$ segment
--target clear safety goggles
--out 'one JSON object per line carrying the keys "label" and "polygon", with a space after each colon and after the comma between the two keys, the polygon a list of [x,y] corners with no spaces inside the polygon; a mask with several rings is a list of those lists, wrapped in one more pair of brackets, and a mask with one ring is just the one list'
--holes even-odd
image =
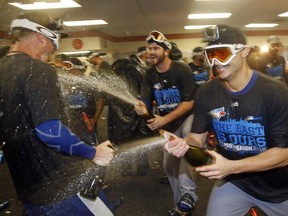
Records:
{"label": "clear safety goggles", "polygon": [[172,47],[172,45],[170,43],[162,33],[158,31],[154,30],[152,31],[148,34],[148,35],[146,39],[146,42],[150,42],[148,41],[153,40],[154,42],[161,43],[165,44],[168,49],[171,49]]}
{"label": "clear safety goggles", "polygon": [[216,60],[220,65],[222,65],[224,66],[230,63],[232,59],[236,57],[237,53],[242,50],[245,46],[246,45],[240,44],[220,44],[218,45],[213,45],[206,47],[204,52],[208,62],[212,68],[212,66],[214,66]]}
{"label": "clear safety goggles", "polygon": [[37,32],[43,35],[52,41],[52,43],[57,51],[58,49],[59,51],[59,44],[61,36],[58,34],[47,28],[36,23],[32,22],[27,19],[16,19],[12,21],[10,28],[12,30],[19,27],[29,29],[33,31]]}

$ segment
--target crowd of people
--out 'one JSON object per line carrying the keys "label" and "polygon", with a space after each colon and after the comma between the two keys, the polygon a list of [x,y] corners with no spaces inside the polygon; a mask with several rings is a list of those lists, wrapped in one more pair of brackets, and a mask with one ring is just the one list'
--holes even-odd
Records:
{"label": "crowd of people", "polygon": [[[11,22],[13,39],[10,47],[1,50],[0,93],[1,144],[8,164],[18,197],[23,203],[24,215],[99,215],[113,215],[113,211],[117,206],[107,198],[101,186],[105,177],[105,166],[109,165],[114,155],[113,145],[120,145],[129,140],[153,136],[161,129],[165,130],[164,137],[171,137],[163,147],[163,167],[169,184],[173,193],[174,206],[167,212],[167,216],[192,215],[198,200],[197,185],[193,177],[194,171],[207,178],[217,180],[211,193],[207,209],[207,216],[223,215],[224,216],[244,215],[255,205],[268,215],[285,216],[288,211],[288,149],[288,106],[287,71],[285,59],[281,55],[282,44],[279,37],[273,35],[268,38],[269,52],[259,56],[257,46],[250,50],[243,31],[237,28],[223,25],[212,26],[204,30],[203,37],[207,43],[206,47],[194,47],[192,51],[192,61],[188,64],[182,60],[183,56],[176,43],[169,41],[161,32],[154,30],[149,33],[146,39],[147,46],[139,47],[135,53],[128,58],[118,59],[111,64],[105,61],[99,52],[91,52],[87,58],[88,66],[79,59],[61,54],[56,56],[53,62],[48,62],[49,56],[59,49],[63,29],[45,14],[36,12],[23,14]],[[89,77],[105,77],[109,80],[112,76],[128,84],[133,97],[137,98],[137,104],[129,104],[83,85],[77,85],[77,81]],[[188,163],[184,156],[190,145],[207,148],[207,140],[212,132],[215,137],[212,150],[206,150],[213,160],[210,164],[194,168]],[[99,140],[97,127],[104,106],[107,106],[108,140]],[[88,178],[80,184],[70,185],[88,169],[92,170]],[[145,175],[148,168],[147,155],[143,153],[139,160],[146,160],[147,166],[139,166],[138,175]]]}

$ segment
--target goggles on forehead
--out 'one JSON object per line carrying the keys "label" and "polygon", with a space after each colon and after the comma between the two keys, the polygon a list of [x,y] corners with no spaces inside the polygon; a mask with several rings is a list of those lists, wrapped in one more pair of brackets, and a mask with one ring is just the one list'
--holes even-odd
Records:
{"label": "goggles on forehead", "polygon": [[165,45],[169,50],[170,48],[171,50],[172,46],[170,43],[162,33],[158,31],[154,30],[155,31],[151,31],[148,35],[146,39],[146,42],[148,42],[152,40],[153,41],[157,43],[161,43]]}
{"label": "goggles on forehead", "polygon": [[234,59],[239,51],[240,51],[246,46],[242,44],[233,44],[235,45],[229,44],[221,44],[219,45],[212,45],[205,48],[205,55],[207,59],[207,60],[211,67],[214,66],[216,60],[219,64],[220,64],[224,66],[230,63],[232,59]]}
{"label": "goggles on forehead", "polygon": [[33,31],[37,32],[43,35],[52,41],[53,44],[56,50],[59,50],[59,48],[60,34],[58,34],[47,28],[36,23],[32,22],[27,19],[17,19],[13,20],[10,27],[12,31],[15,28],[24,28],[29,29]]}

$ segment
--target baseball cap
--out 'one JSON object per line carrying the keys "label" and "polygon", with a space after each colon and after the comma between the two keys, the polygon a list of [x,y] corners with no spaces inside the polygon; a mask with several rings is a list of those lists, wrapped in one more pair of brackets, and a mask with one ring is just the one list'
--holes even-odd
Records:
{"label": "baseball cap", "polygon": [[31,30],[39,33],[43,35],[51,40],[56,50],[60,49],[59,48],[59,42],[61,37],[66,37],[69,35],[64,33],[60,32],[63,28],[62,21],[61,19],[55,20],[51,19],[47,14],[39,12],[31,12],[24,14],[20,15],[17,19],[12,20],[10,27],[11,30],[15,30],[20,29],[22,28]]}
{"label": "baseball cap", "polygon": [[90,59],[94,57],[100,56],[100,53],[96,52],[92,52],[88,57],[88,59]]}
{"label": "baseball cap", "polygon": [[275,35],[272,35],[268,37],[267,41],[269,44],[282,43],[280,41],[280,37],[279,37]]}
{"label": "baseball cap", "polygon": [[246,39],[243,31],[239,28],[223,25],[217,25],[215,26],[211,26],[207,28],[205,28],[203,32],[204,36],[204,41],[208,42],[208,46],[212,45],[227,44],[241,44],[246,45]]}
{"label": "baseball cap", "polygon": [[205,48],[198,46],[200,47],[195,47],[192,52],[193,57],[195,55],[203,55],[204,49]]}
{"label": "baseball cap", "polygon": [[160,46],[164,48],[164,49],[168,49],[170,50],[172,49],[172,45],[171,44],[164,35],[160,32],[156,30],[152,30],[154,31],[151,31],[148,35],[146,39],[146,41],[148,44],[153,43],[155,43]]}

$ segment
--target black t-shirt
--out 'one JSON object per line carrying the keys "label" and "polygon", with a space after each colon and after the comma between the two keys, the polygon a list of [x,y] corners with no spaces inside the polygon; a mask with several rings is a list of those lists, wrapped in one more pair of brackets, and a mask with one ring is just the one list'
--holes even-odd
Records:
{"label": "black t-shirt", "polygon": [[[35,127],[39,124],[48,120],[61,119],[61,107],[59,99],[59,88],[55,71],[53,67],[41,61],[34,59],[24,53],[20,53],[15,55],[4,58],[0,60],[0,109],[3,114],[0,118],[1,122],[0,127],[1,141],[5,155],[16,190],[19,199],[33,204],[48,204],[67,197],[79,191],[81,186],[78,177],[91,165],[91,161],[84,160],[75,156],[66,156],[49,147],[38,138],[35,131]],[[86,180],[81,179],[82,183]]]}
{"label": "black t-shirt", "polygon": [[[172,61],[170,68],[166,72],[162,73],[158,73],[154,67],[148,69],[143,79],[141,94],[141,98],[152,103],[153,99],[156,101],[158,110],[160,115],[163,116],[176,109],[181,102],[190,101],[194,100],[195,94],[195,87],[193,81],[193,77],[192,72],[189,66],[183,63],[175,61]],[[176,130],[189,114],[191,114],[192,110],[186,113],[182,116],[166,126],[164,129],[173,132]]]}
{"label": "black t-shirt", "polygon": [[[214,130],[218,142],[217,151],[227,158],[233,160],[241,159],[255,155],[274,147],[288,148],[288,89],[284,84],[265,75],[254,71],[252,78],[247,86],[239,92],[231,92],[225,89],[218,78],[214,79],[199,89],[195,103],[195,114],[192,128],[192,132],[197,133],[202,133],[210,130]],[[248,173],[237,174],[228,176],[226,179],[254,197],[261,200],[276,203],[287,200],[288,196],[288,166],[283,168],[275,169],[264,172]]]}

